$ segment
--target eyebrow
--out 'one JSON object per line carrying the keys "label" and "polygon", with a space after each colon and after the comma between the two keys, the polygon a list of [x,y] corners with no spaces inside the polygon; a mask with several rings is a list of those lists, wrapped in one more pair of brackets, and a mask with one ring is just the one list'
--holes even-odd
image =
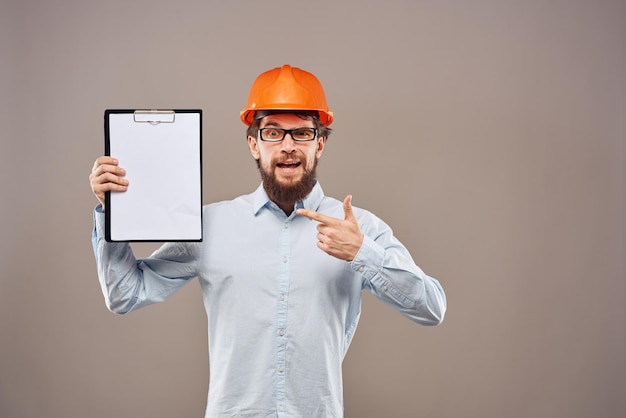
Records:
{"label": "eyebrow", "polygon": [[266,125],[265,124],[263,128],[270,127],[274,127],[278,128],[283,129],[277,122],[273,122],[269,121]]}

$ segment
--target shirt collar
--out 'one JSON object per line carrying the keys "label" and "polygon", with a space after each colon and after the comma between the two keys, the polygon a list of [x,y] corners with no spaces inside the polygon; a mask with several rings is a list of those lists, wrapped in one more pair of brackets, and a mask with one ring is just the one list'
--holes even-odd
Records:
{"label": "shirt collar", "polygon": [[[315,211],[317,211],[324,197],[324,193],[319,182],[316,179],[313,189],[306,197],[295,204],[295,209],[303,208]],[[256,216],[262,208],[267,207],[272,204],[262,184],[261,184],[253,194],[253,211]]]}

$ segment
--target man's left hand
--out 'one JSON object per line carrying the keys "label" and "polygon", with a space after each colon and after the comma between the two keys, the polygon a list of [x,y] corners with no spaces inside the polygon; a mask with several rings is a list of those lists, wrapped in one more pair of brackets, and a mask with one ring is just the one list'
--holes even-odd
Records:
{"label": "man's left hand", "polygon": [[318,240],[317,246],[330,255],[345,261],[352,261],[358,252],[363,242],[363,234],[360,228],[351,204],[352,196],[348,195],[343,201],[344,215],[344,219],[338,219],[313,211],[305,209],[297,209],[297,214],[319,222],[317,238]]}

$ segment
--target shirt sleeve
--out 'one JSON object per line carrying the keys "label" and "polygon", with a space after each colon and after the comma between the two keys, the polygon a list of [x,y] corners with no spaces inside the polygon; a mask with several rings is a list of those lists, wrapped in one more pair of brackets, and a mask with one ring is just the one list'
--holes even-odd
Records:
{"label": "shirt sleeve", "polygon": [[407,249],[394,235],[390,227],[370,213],[365,211],[365,215],[359,219],[364,235],[364,241],[357,255],[351,262],[351,267],[363,275],[364,285],[377,299],[391,306],[403,315],[412,320],[423,325],[439,325],[443,320],[447,305],[444,290],[437,280],[427,275],[416,265]]}
{"label": "shirt sleeve", "polygon": [[129,244],[122,242],[107,242],[105,238],[104,214],[99,205],[94,212],[94,228],[92,234],[92,244],[96,261],[99,280],[107,308],[116,314],[125,314],[151,304],[163,301],[176,292],[197,275],[197,243],[166,243],[148,258],[144,259],[136,259]]}

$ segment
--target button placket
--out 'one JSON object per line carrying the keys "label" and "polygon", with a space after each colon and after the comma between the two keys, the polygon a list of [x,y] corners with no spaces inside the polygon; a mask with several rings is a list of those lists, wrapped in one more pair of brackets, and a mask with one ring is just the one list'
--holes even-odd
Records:
{"label": "button placket", "polygon": [[277,311],[275,327],[276,351],[277,355],[276,360],[276,394],[277,392],[276,404],[277,410],[284,413],[286,398],[286,364],[287,360],[286,343],[286,332],[288,312],[288,302],[287,304],[290,280],[291,233],[290,235],[291,225],[290,221],[284,221],[280,229],[279,246],[279,260],[277,284],[279,293],[277,304]]}

